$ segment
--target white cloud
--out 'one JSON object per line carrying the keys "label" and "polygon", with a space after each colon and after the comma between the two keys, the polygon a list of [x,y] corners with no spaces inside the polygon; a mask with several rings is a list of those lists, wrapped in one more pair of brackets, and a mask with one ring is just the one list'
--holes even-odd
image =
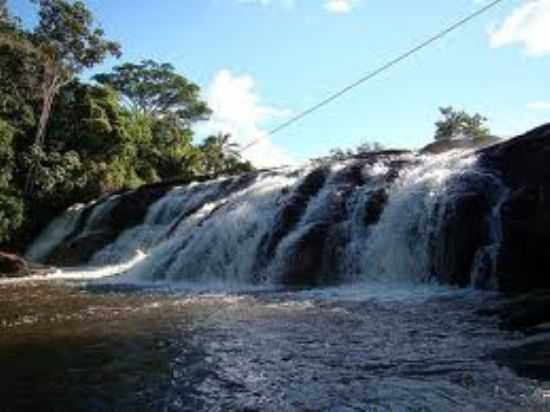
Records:
{"label": "white cloud", "polygon": [[339,14],[343,14],[351,12],[357,0],[326,0],[324,7],[330,12]]}
{"label": "white cloud", "polygon": [[222,132],[231,134],[234,142],[244,147],[252,142],[257,142],[242,154],[244,158],[251,161],[256,167],[270,167],[295,163],[286,151],[272,142],[266,131],[261,125],[268,120],[288,116],[289,111],[262,105],[255,89],[255,82],[253,77],[246,75],[236,75],[227,70],[220,70],[207,89],[206,100],[213,113],[211,119],[198,130],[203,133],[215,133]]}
{"label": "white cloud", "polygon": [[538,56],[550,53],[550,0],[525,0],[522,5],[514,9],[510,15],[494,30],[490,31],[490,43],[492,47],[500,47],[515,44],[519,44],[525,47],[527,54],[534,56]]}
{"label": "white cloud", "polygon": [[536,101],[538,102],[533,102],[528,104],[527,107],[530,110],[550,110],[550,101]]}
{"label": "white cloud", "polygon": [[[328,12],[339,14],[343,14],[351,12],[354,7],[360,0],[324,0],[324,7]],[[282,4],[285,8],[290,9],[294,7],[297,1],[298,0],[237,0],[241,3],[258,4],[258,5],[267,6],[278,3]]]}

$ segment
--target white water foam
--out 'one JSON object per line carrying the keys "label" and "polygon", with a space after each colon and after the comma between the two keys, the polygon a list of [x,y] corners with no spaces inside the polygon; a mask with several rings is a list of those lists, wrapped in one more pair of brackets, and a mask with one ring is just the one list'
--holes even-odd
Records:
{"label": "white water foam", "polygon": [[26,259],[35,262],[43,262],[45,258],[49,255],[58,244],[62,243],[64,239],[74,231],[82,213],[85,209],[86,205],[82,204],[77,204],[68,209],[64,214],[53,220],[32,244],[25,254]]}
{"label": "white water foam", "polygon": [[[477,159],[473,156],[468,156],[461,152],[454,151],[440,155],[419,158],[420,164],[409,167],[402,172],[396,183],[392,186],[387,203],[378,223],[373,227],[368,239],[361,252],[356,258],[359,260],[363,278],[391,280],[406,279],[426,280],[430,273],[429,262],[429,243],[430,235],[435,230],[440,221],[435,215],[438,202],[445,194],[446,184],[452,176],[471,170]],[[359,246],[355,250],[361,250]]]}
{"label": "white water foam", "polygon": [[[346,280],[425,281],[430,275],[430,238],[438,229],[445,214],[447,184],[453,178],[465,173],[476,173],[476,156],[464,151],[453,151],[441,155],[423,156],[408,154],[388,156],[373,164],[366,164],[361,172],[364,182],[362,186],[350,186],[346,173],[353,162],[342,162],[333,166],[323,187],[308,203],[307,208],[294,228],[278,245],[275,256],[261,280],[276,284],[288,255],[295,253],[296,242],[315,224],[332,221],[331,213],[338,213],[342,220],[332,228],[331,236],[344,233],[343,239],[330,237],[328,242],[343,250],[339,258],[336,276],[344,274]],[[121,279],[126,282],[174,281],[256,283],[254,266],[261,240],[271,232],[277,213],[313,168],[261,172],[249,185],[224,193],[227,179],[174,188],[149,208],[144,223],[125,232],[93,258],[93,265],[105,266],[105,271],[93,269],[99,278],[126,271]],[[370,225],[364,223],[367,204],[377,190],[387,190],[388,198],[378,222]],[[113,196],[94,210],[87,223],[85,231],[93,231],[116,204],[117,198]],[[389,173],[395,172],[393,162],[405,164],[396,180],[389,185]],[[134,259],[137,250],[143,250],[147,255],[138,260]],[[66,226],[67,215],[59,226]],[[74,277],[85,275],[78,271]],[[330,208],[335,204],[336,212]]]}
{"label": "white water foam", "polygon": [[271,224],[280,202],[288,193],[288,188],[296,183],[298,177],[293,177],[288,174],[271,174],[259,178],[251,185],[221,200],[207,204],[183,222],[173,236],[151,250],[147,259],[125,275],[125,279],[138,281],[167,279],[172,280],[191,280],[210,281],[227,280],[239,282],[250,281],[256,254],[262,236],[271,229]]}

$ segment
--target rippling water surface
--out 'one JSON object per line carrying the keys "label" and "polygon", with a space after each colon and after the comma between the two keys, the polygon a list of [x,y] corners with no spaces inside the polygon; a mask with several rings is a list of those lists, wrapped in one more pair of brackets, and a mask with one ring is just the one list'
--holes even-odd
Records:
{"label": "rippling water surface", "polygon": [[248,410],[436,410],[550,410],[542,397],[546,383],[519,377],[512,371],[487,358],[494,350],[513,346],[522,336],[498,331],[494,318],[477,316],[476,311],[482,302],[497,298],[493,295],[469,291],[458,291],[432,286],[375,283],[329,289],[306,291],[257,289],[225,291],[161,287],[155,288],[60,281],[33,281],[0,284],[0,320],[1,410]]}

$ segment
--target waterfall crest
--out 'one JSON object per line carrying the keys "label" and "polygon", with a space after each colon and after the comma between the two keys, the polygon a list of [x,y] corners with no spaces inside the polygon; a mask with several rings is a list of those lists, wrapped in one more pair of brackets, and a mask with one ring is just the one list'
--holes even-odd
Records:
{"label": "waterfall crest", "polygon": [[[70,209],[48,227],[30,248],[27,255],[34,260],[46,261],[70,255],[71,249],[92,248],[85,263],[98,267],[136,262],[125,269],[124,279],[144,281],[222,281],[300,285],[334,284],[365,279],[424,281],[434,278],[450,283],[467,284],[491,277],[493,269],[483,262],[497,253],[499,242],[499,215],[504,189],[500,181],[482,168],[472,152],[456,151],[431,156],[389,151],[355,157],[343,161],[257,172],[238,177],[174,186],[157,191],[145,188],[128,194],[112,196],[96,204]],[[139,220],[134,210],[131,224],[119,221],[133,208],[131,196],[137,199],[147,198],[148,203],[140,206],[144,213]],[[479,225],[466,234],[455,217],[464,217],[479,220]],[[146,254],[143,259],[135,259],[137,252]]]}

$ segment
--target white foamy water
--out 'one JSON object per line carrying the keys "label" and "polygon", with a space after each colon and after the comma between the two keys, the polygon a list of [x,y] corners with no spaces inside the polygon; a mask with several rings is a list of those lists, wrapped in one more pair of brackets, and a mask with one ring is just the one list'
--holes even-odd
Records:
{"label": "white foamy water", "polygon": [[388,201],[377,225],[372,228],[368,241],[360,255],[355,257],[361,262],[362,272],[370,278],[395,279],[425,279],[430,273],[429,239],[444,215],[444,208],[439,209],[439,216],[435,216],[437,204],[445,205],[445,201],[440,200],[445,197],[446,184],[451,177],[471,171],[477,159],[473,156],[465,156],[463,152],[450,152],[442,155],[419,158],[419,164],[406,168],[390,191]]}
{"label": "white foamy water", "polygon": [[[391,154],[371,160],[354,159],[326,166],[326,178],[309,181],[306,177],[315,170],[313,166],[302,168],[263,172],[245,179],[233,178],[175,187],[150,207],[142,223],[123,232],[92,259],[93,273],[102,278],[100,267],[105,267],[106,276],[123,272],[123,280],[127,282],[210,282],[278,284],[295,262],[312,257],[302,257],[304,237],[317,228],[323,237],[315,247],[320,248],[318,262],[307,261],[307,267],[316,271],[311,278],[336,279],[341,282],[372,280],[421,282],[433,277],[430,246],[446,218],[446,208],[460,189],[456,184],[457,179],[465,176],[474,181],[486,178],[478,168],[476,156],[463,151],[454,151],[438,155]],[[51,251],[73,229],[77,218],[73,209],[47,228],[30,250]],[[110,213],[118,201],[117,196],[112,196],[95,207],[79,236],[85,236],[108,225]],[[480,255],[496,254],[500,243],[499,231],[500,207],[495,199],[491,221],[491,245],[481,245]],[[259,258],[263,243],[274,233],[277,225],[288,225],[274,241],[272,255]],[[320,186],[305,189],[306,197],[300,192],[302,185]],[[136,251],[142,251],[147,255],[136,261]],[[293,206],[282,215],[290,200],[298,205]]]}
{"label": "white foamy water", "polygon": [[43,261],[54,248],[68,237],[74,231],[79,220],[86,206],[82,204],[77,204],[67,210],[64,214],[53,220],[41,234],[32,244],[25,254],[26,258],[32,261],[39,262]]}
{"label": "white foamy water", "polygon": [[271,229],[271,222],[277,210],[278,200],[285,196],[283,190],[294,184],[297,180],[284,174],[271,174],[263,178],[259,178],[251,185],[221,200],[205,204],[191,216],[179,225],[175,232],[167,239],[149,252],[149,258],[126,274],[126,279],[145,280],[197,280],[206,281],[219,280],[242,281],[250,280],[257,250],[262,236]]}

